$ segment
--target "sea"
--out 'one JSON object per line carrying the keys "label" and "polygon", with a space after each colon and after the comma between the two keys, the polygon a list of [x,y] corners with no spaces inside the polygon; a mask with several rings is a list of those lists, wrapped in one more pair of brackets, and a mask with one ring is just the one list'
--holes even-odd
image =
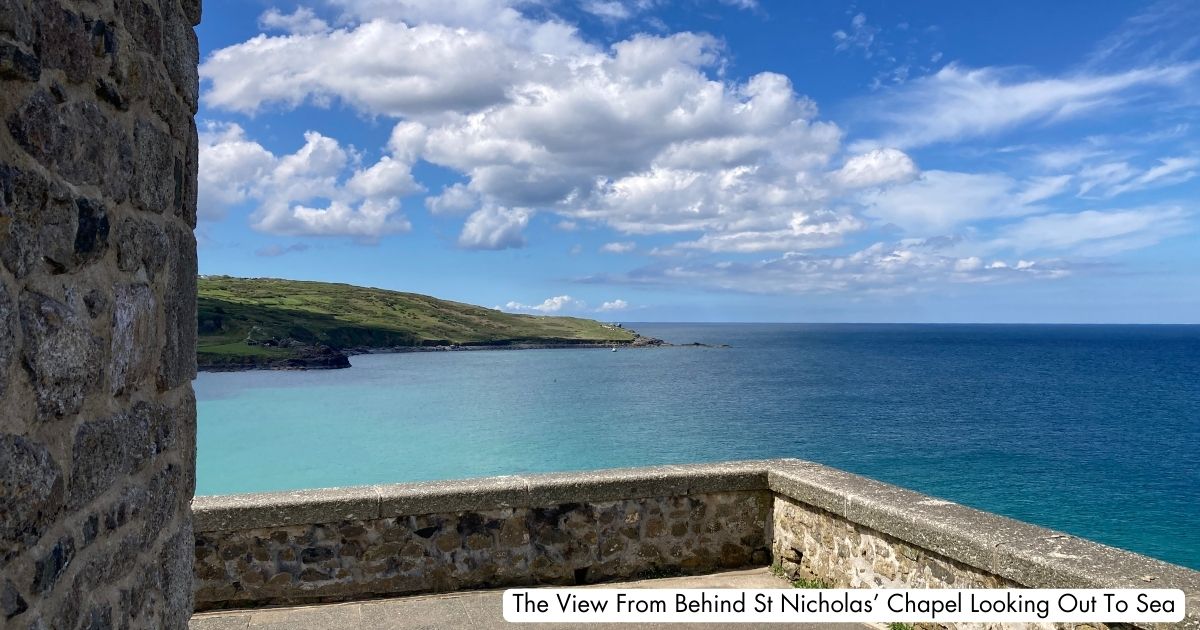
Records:
{"label": "sea", "polygon": [[691,324],[633,323],[625,326],[674,343],[727,344],[731,347],[694,347],[443,352],[351,356],[352,367],[344,370],[201,373],[194,382],[198,403],[198,494],[204,495],[736,459],[792,457],[810,460],[1200,570],[1200,326]]}

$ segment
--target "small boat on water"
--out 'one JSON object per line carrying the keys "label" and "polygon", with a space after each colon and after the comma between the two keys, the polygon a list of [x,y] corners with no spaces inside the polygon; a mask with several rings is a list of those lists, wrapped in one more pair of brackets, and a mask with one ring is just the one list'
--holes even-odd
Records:
{"label": "small boat on water", "polygon": [[617,348],[615,346],[610,350],[613,352],[617,352]]}

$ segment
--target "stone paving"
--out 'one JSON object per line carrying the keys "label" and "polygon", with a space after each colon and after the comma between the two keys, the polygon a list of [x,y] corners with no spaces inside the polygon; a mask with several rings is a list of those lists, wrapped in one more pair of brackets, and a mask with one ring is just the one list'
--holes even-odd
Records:
{"label": "stone paving", "polygon": [[[751,628],[754,624],[594,624],[510,624],[503,620],[501,610],[502,590],[433,595],[289,608],[222,611],[197,614],[191,618],[190,630],[427,630],[450,628],[470,628],[474,630],[488,630],[494,628],[529,628],[533,630],[577,630],[587,627],[624,629],[711,630],[725,627],[741,629]],[[771,574],[767,567],[709,575],[602,584],[597,587],[646,588],[791,588],[785,582]],[[861,624],[770,624],[771,629],[790,630],[844,629],[855,630],[872,628]]]}

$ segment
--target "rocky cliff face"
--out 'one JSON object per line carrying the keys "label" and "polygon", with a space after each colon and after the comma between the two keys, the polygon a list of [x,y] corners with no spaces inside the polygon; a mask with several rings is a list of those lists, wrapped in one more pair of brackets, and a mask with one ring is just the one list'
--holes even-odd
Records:
{"label": "rocky cliff face", "polygon": [[185,629],[192,607],[190,502],[194,486],[195,403],[190,383],[195,371],[196,213],[197,136],[193,118],[197,103],[197,45],[193,27],[200,19],[199,0],[0,0],[0,628],[132,627]]}

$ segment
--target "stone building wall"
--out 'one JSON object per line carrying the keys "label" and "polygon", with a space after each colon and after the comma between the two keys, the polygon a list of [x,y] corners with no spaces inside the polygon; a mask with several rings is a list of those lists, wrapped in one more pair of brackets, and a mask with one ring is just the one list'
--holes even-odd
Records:
{"label": "stone building wall", "polygon": [[389,595],[538,584],[575,585],[642,576],[703,573],[768,563],[765,531],[772,500],[766,490],[558,504],[546,507],[505,507],[249,529],[196,532],[196,609],[332,601]]}
{"label": "stone building wall", "polygon": [[193,28],[200,18],[199,0],[0,0],[0,627],[25,629],[120,628],[184,628],[191,612],[192,532],[189,504],[194,488],[195,405],[190,382],[194,374],[196,169],[197,44]]}

